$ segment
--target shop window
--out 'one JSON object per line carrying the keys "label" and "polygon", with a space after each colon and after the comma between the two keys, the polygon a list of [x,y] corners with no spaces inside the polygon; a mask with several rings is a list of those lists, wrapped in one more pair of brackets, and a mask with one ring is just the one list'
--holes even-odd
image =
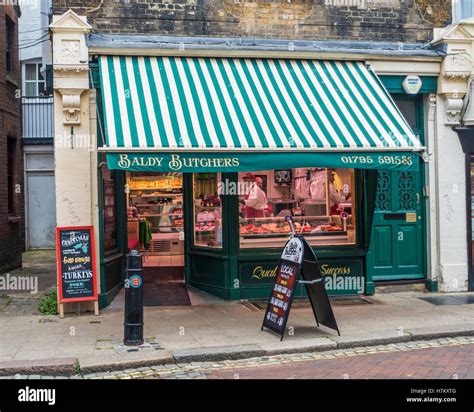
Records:
{"label": "shop window", "polygon": [[103,212],[104,234],[104,248],[105,252],[115,251],[118,246],[117,217],[116,192],[115,172],[108,170],[106,166],[102,167],[103,187]]}
{"label": "shop window", "polygon": [[197,173],[193,175],[194,211],[194,244],[198,246],[217,248],[222,248],[222,211],[221,200],[218,192],[218,183],[220,180],[220,173]]}
{"label": "shop window", "polygon": [[327,245],[354,244],[356,238],[354,192],[354,169],[300,168],[296,169],[262,171],[251,173],[239,173],[240,248],[282,247],[287,240],[291,230],[285,220],[286,215],[292,215],[298,232],[303,233],[311,245]]}

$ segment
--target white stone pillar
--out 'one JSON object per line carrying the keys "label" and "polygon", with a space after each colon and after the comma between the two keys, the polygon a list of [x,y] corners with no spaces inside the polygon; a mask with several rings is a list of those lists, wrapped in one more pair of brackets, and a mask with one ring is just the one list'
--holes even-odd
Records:
{"label": "white stone pillar", "polygon": [[444,96],[439,96],[437,107],[437,131],[436,160],[437,222],[438,240],[437,273],[440,291],[445,292],[467,291],[468,268],[466,232],[467,228],[466,219],[465,161],[457,133],[452,129],[451,125],[445,123],[445,100]]}
{"label": "white stone pillar", "polygon": [[[92,30],[86,18],[79,16],[70,10],[60,16],[53,16],[53,22],[50,26],[53,36],[54,105],[55,115],[55,170],[57,226],[94,226],[96,249],[96,266],[99,292],[100,291],[99,260],[100,240],[101,236],[98,225],[97,194],[97,156],[95,128],[95,94],[89,90],[89,55],[85,36]],[[81,306],[87,310],[91,305],[86,302]],[[91,116],[91,102],[94,112]]]}
{"label": "white stone pillar", "polygon": [[442,48],[445,53],[441,68],[441,74],[438,80],[438,92],[436,108],[436,135],[434,143],[435,169],[435,178],[430,180],[436,192],[436,233],[437,241],[436,246],[437,256],[431,261],[436,263],[436,273],[439,283],[439,290],[443,292],[459,292],[468,290],[468,260],[466,190],[466,182],[465,155],[462,150],[458,135],[452,128],[460,126],[465,97],[468,92],[468,81],[474,73],[472,56],[474,48],[474,17],[442,29],[435,29],[433,45]]}
{"label": "white stone pillar", "polygon": [[462,150],[458,136],[453,127],[461,126],[461,121],[464,99],[468,90],[468,81],[473,72],[473,64],[472,55],[474,35],[474,18],[440,30],[435,29],[435,40],[431,43],[436,46],[443,46],[446,53],[441,66],[441,73],[438,83],[438,94],[436,104],[436,137],[434,150],[435,160],[435,178],[431,180],[436,192],[436,220],[437,242],[435,246],[438,254],[431,260],[436,263],[436,269],[440,292],[453,292],[466,291],[468,287],[468,254],[467,234],[466,187],[465,156]]}

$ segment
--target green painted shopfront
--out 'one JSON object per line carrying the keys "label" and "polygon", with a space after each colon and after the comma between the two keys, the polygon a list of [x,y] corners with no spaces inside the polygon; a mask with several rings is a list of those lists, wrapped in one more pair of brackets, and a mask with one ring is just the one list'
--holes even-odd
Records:
{"label": "green painted shopfront", "polygon": [[[377,282],[426,281],[426,236],[423,186],[426,157],[424,143],[423,96],[436,90],[436,77],[423,76],[421,91],[415,97],[405,94],[402,88],[403,76],[378,76],[362,61],[286,59],[122,56],[101,55],[92,66],[91,87],[97,89],[101,251],[100,256],[101,306],[106,306],[121,287],[125,276],[125,256],[132,249],[138,249],[143,256],[145,287],[152,291],[169,281],[179,284],[182,291],[200,290],[227,300],[268,298],[282,248],[291,233],[284,217],[292,214],[296,227],[316,251],[329,295],[350,295],[373,294]],[[176,304],[173,292],[164,304]],[[436,284],[426,284],[431,291]]]}

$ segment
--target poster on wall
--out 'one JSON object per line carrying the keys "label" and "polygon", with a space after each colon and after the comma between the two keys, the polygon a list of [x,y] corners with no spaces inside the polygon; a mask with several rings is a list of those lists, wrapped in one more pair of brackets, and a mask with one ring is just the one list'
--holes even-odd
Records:
{"label": "poster on wall", "polygon": [[60,304],[70,302],[90,301],[98,299],[95,264],[94,233],[92,226],[82,226],[80,227],[57,227],[56,238],[56,243],[58,275],[58,299]]}

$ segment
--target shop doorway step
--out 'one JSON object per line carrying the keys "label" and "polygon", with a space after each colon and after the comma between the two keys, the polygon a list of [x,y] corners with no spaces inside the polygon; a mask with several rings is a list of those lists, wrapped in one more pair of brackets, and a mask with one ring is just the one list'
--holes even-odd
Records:
{"label": "shop doorway step", "polygon": [[395,281],[379,282],[375,282],[375,294],[382,293],[387,293],[410,292],[423,292],[426,290],[425,283],[425,279],[418,279],[416,280],[403,280]]}
{"label": "shop doorway step", "polygon": [[187,291],[184,279],[184,267],[172,266],[144,267],[143,271],[144,285],[143,283],[144,293],[144,306],[190,306],[191,302]]}
{"label": "shop doorway step", "polygon": [[184,266],[145,266],[143,269],[144,283],[163,283],[184,282]]}

